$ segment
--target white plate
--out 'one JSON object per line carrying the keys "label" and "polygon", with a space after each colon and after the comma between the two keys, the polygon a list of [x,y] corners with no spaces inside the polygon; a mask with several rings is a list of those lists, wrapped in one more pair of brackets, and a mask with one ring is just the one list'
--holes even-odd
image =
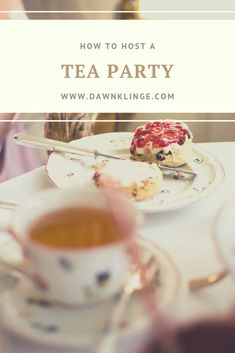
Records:
{"label": "white plate", "polygon": [[[114,298],[108,302],[84,308],[72,309],[63,308],[56,306],[47,306],[37,302],[37,293],[33,290],[32,286],[27,280],[22,277],[14,284],[12,284],[3,292],[0,306],[2,322],[5,327],[10,331],[21,337],[25,338],[31,341],[49,346],[64,348],[87,348],[91,346],[107,320],[112,308]],[[160,248],[147,240],[139,237],[138,244],[140,245],[143,257],[152,255],[156,257],[156,260],[159,267],[159,276],[155,288],[154,295],[158,301],[159,308],[163,310],[168,308],[177,295],[180,281],[178,269],[167,254]],[[126,338],[132,338],[144,332],[149,327],[149,314],[144,303],[142,294],[139,292],[132,296],[121,325],[119,339],[121,341]],[[5,256],[12,256],[11,252],[15,250],[10,241],[4,248]]]}
{"label": "white plate", "polygon": [[[164,177],[161,191],[153,197],[143,201],[134,202],[137,207],[142,211],[147,213],[158,212],[163,212],[183,207],[201,199],[209,194],[219,186],[223,179],[224,175],[223,168],[220,162],[212,155],[203,150],[194,143],[193,153],[191,161],[182,168],[194,171],[198,174],[195,178],[189,177],[179,180],[175,180],[173,176]],[[68,187],[75,185],[93,184],[92,176],[94,171],[89,167],[95,163],[94,157],[79,157],[79,160],[70,160],[61,154],[53,153],[48,160],[46,171],[51,181],[57,186],[61,188]],[[124,133],[109,133],[86,137],[72,142],[78,146],[96,149],[107,154],[122,155],[129,156],[129,149],[131,140],[134,135],[125,131]]]}
{"label": "white plate", "polygon": [[215,218],[213,229],[213,233],[216,246],[219,255],[222,259],[226,266],[231,272],[235,277],[235,215],[234,217],[235,209],[235,196],[231,197],[220,209]]}

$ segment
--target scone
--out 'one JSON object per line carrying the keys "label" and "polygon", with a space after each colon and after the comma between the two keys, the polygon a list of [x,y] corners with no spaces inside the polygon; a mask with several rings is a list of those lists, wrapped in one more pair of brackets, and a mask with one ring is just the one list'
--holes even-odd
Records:
{"label": "scone", "polygon": [[113,160],[109,159],[111,160],[106,160],[96,166],[95,170],[93,177],[96,186],[101,187],[109,186],[116,189],[127,196],[127,197],[137,201],[143,200],[151,197],[160,190],[162,182],[162,174],[160,170],[156,164],[143,163],[127,160]]}
{"label": "scone", "polygon": [[186,124],[178,121],[164,120],[160,120],[155,122],[149,122],[144,125],[137,128],[132,139],[130,151],[133,158],[138,161],[147,161],[152,163],[155,162],[158,164],[163,166],[176,167],[180,166],[186,163],[190,160],[192,149],[192,139],[193,137],[191,132]]}

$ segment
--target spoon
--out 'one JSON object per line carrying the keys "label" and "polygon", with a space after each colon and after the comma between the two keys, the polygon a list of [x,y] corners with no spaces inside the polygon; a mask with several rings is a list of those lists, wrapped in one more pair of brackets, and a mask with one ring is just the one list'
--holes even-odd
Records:
{"label": "spoon", "polygon": [[[94,353],[113,353],[115,350],[118,331],[120,323],[131,297],[133,293],[144,288],[142,281],[142,268],[138,268],[130,274],[122,293],[116,303],[113,311],[108,322],[103,328],[100,336],[98,341],[92,351]],[[146,277],[149,283],[153,284],[156,275],[158,275],[158,268],[155,257],[151,256],[144,265],[146,273]]]}
{"label": "spoon", "polygon": [[207,276],[191,280],[188,283],[189,289],[192,291],[199,290],[199,289],[207,287],[216,283],[220,281],[224,278],[229,274],[229,271],[226,269],[223,270],[216,273],[211,274]]}

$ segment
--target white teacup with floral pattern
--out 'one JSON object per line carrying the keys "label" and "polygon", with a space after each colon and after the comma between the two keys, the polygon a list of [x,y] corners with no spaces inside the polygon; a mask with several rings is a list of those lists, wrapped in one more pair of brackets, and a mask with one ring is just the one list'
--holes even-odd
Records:
{"label": "white teacup with floral pattern", "polygon": [[[131,267],[130,247],[133,243],[133,238],[136,232],[139,217],[133,206],[127,201],[109,191],[105,192],[91,187],[61,190],[57,189],[46,190],[35,195],[16,210],[12,222],[10,231],[22,248],[24,261],[15,268],[30,278],[44,299],[70,305],[81,305],[98,302],[109,298],[120,291],[124,285],[125,277]],[[122,236],[119,241],[88,248],[63,249],[49,246],[35,242],[27,236],[29,227],[43,216],[55,211],[65,210],[71,207],[101,209],[114,213],[115,220],[119,223]]]}

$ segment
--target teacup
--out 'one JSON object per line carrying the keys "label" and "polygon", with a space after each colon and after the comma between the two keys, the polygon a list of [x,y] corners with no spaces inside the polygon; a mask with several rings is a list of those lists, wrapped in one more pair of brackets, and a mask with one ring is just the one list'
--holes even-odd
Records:
{"label": "teacup", "polygon": [[[55,189],[46,190],[33,196],[15,211],[10,230],[23,251],[23,263],[16,266],[17,270],[22,272],[30,278],[42,297],[48,300],[70,305],[83,305],[104,300],[118,293],[123,287],[126,276],[131,267],[130,247],[132,246],[138,223],[140,218],[134,207],[126,200],[110,192],[100,190],[90,187],[63,190]],[[32,229],[40,228],[46,222],[50,222],[55,215],[65,215],[70,210],[76,211],[79,218],[80,210],[92,210],[93,215],[95,211],[109,215],[116,224],[119,233],[119,238],[107,239],[93,246],[76,246],[70,241],[66,242],[66,247],[58,240],[51,244],[46,243],[43,232],[39,233],[39,238],[34,239]],[[56,220],[61,221],[60,216]]]}

